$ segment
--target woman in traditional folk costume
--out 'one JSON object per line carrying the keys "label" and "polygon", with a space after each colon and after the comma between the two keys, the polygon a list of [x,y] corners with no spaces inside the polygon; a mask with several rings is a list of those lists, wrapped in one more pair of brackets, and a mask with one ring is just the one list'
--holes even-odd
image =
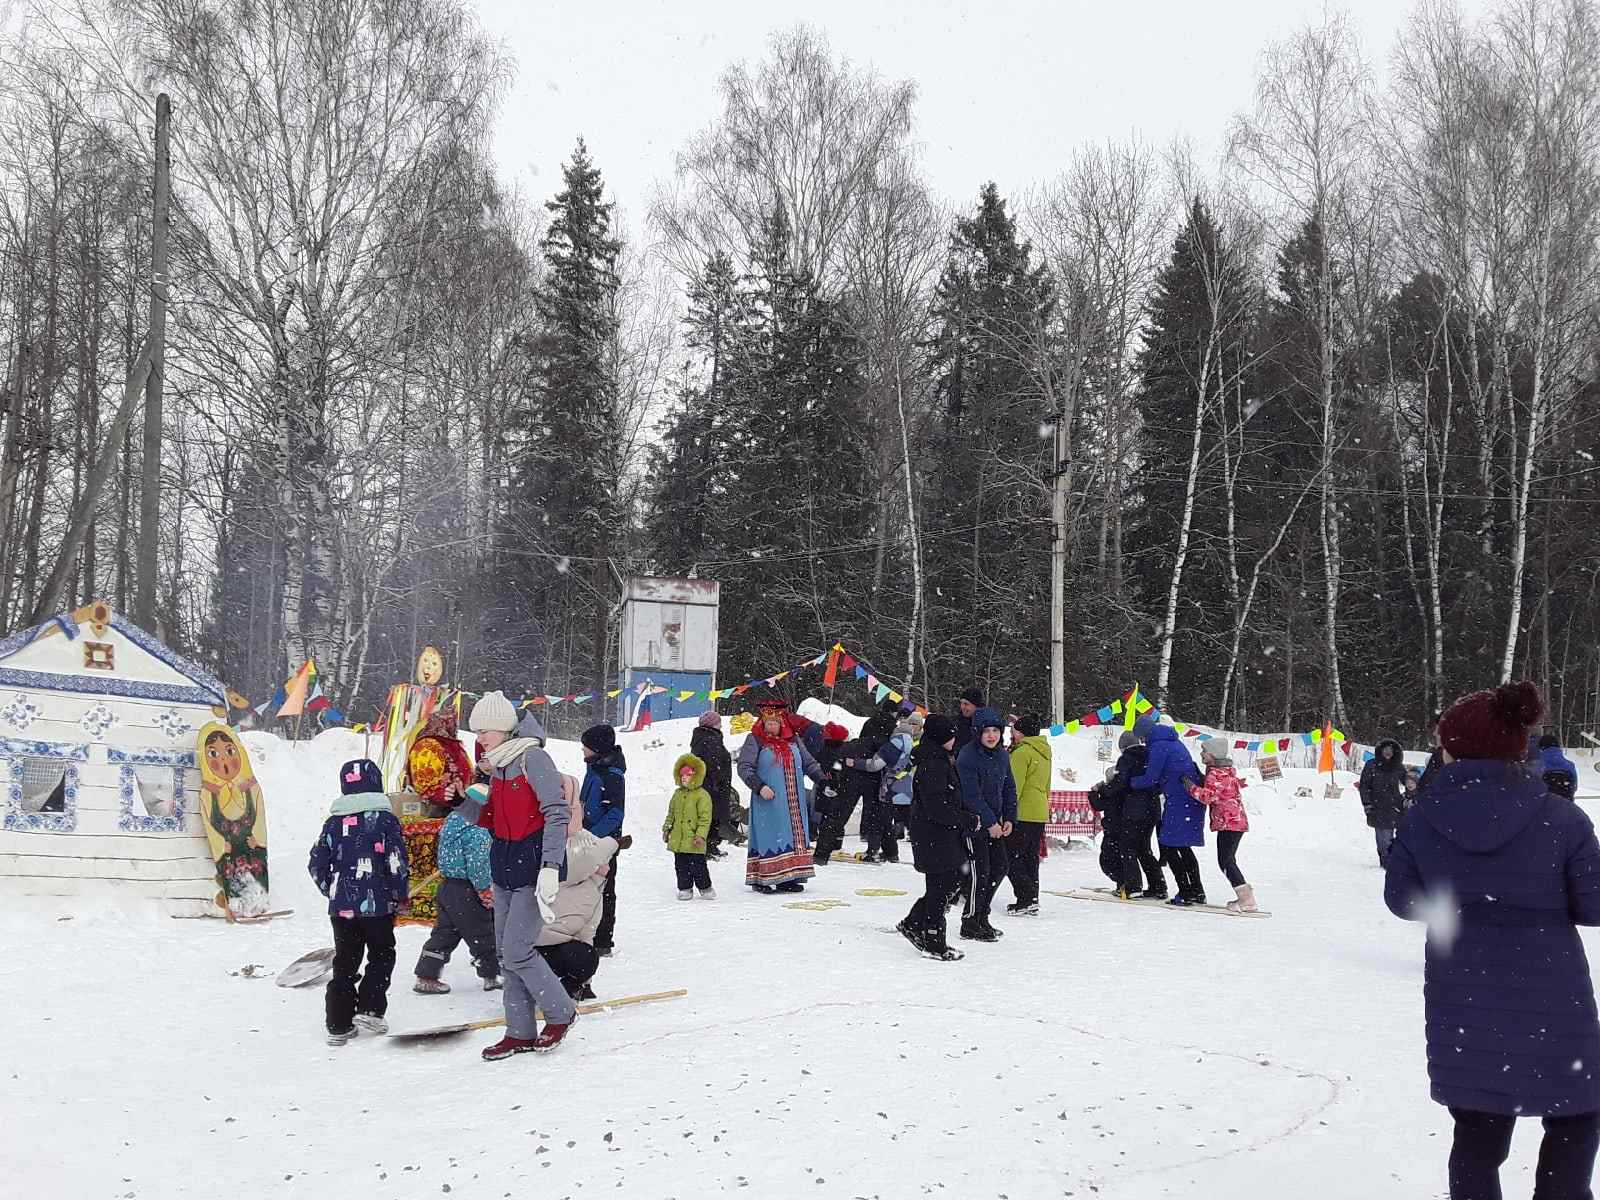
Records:
{"label": "woman in traditional folk costume", "polygon": [[820,781],[823,770],[798,735],[783,701],[766,701],[760,705],[760,717],[739,752],[737,768],[740,778],[750,790],[750,811],[746,883],[763,893],[803,891],[804,881],[814,876],[808,811],[802,775]]}
{"label": "woman in traditional folk costume", "polygon": [[202,779],[204,821],[226,907],[237,915],[256,915],[267,908],[268,868],[260,788],[244,748],[231,729],[214,722],[203,729],[199,766]]}

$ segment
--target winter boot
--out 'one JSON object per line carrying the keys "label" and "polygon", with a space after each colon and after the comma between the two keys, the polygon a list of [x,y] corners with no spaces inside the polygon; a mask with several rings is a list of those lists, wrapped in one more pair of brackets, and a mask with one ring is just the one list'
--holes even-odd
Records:
{"label": "winter boot", "polygon": [[326,1043],[330,1046],[343,1046],[352,1039],[358,1036],[358,1030],[353,1027],[340,1031],[328,1030],[326,1036]]}
{"label": "winter boot", "polygon": [[714,900],[718,897],[714,889],[710,887],[699,890],[701,900]]}
{"label": "winter boot", "polygon": [[777,890],[773,885],[761,883],[751,883],[752,889],[761,894],[773,894]]}
{"label": "winter boot", "polygon": [[1237,899],[1228,903],[1227,908],[1232,911],[1239,912],[1254,912],[1258,910],[1252,885],[1244,884],[1235,888]]}
{"label": "winter boot", "polygon": [[678,901],[690,901],[693,897],[693,889],[679,889],[677,895]]}
{"label": "winter boot", "polygon": [[449,985],[438,979],[425,978],[420,976],[415,979],[413,989],[414,993],[425,995],[441,995],[450,993],[451,989]]}
{"label": "winter boot", "polygon": [[943,926],[926,930],[923,939],[923,944],[920,948],[924,956],[939,961],[958,961],[964,958],[964,952],[958,949],[950,948],[947,943]]}
{"label": "winter boot", "polygon": [[573,999],[580,1002],[587,1001],[592,1001],[596,999],[596,995],[590,983],[583,983],[573,995]]}
{"label": "winter boot", "polygon": [[1000,940],[1000,934],[981,921],[964,919],[961,924],[959,935],[962,939],[986,942],[996,942]]}
{"label": "winter boot", "polygon": [[548,1022],[533,1041],[531,1048],[536,1053],[548,1053],[556,1049],[575,1023],[578,1015],[575,1010],[573,1020],[565,1024]]}
{"label": "winter boot", "polygon": [[915,948],[920,952],[927,952],[927,935],[925,931],[919,930],[912,926],[909,917],[900,921],[896,927],[897,931]]}
{"label": "winter boot", "polygon": [[1166,900],[1168,897],[1168,892],[1165,886],[1153,886],[1138,893],[1136,898],[1146,900]]}
{"label": "winter boot", "polygon": [[1039,916],[1039,904],[1036,900],[1028,902],[1017,901],[1006,906],[1006,912],[1013,915],[1022,916]]}
{"label": "winter boot", "polygon": [[981,919],[981,926],[988,934],[992,935],[990,939],[996,941],[1000,940],[1004,936],[1004,932],[993,926],[989,918],[986,916]]}
{"label": "winter boot", "polygon": [[354,1019],[356,1025],[362,1030],[374,1034],[383,1035],[388,1033],[388,1026],[386,1020],[382,1017],[367,1013],[357,1013]]}
{"label": "winter boot", "polygon": [[514,1055],[534,1051],[537,1039],[523,1039],[508,1036],[481,1051],[484,1061],[495,1061],[508,1058]]}
{"label": "winter boot", "polygon": [[493,976],[485,977],[482,982],[482,987],[485,992],[500,990],[504,987],[499,975]]}
{"label": "winter boot", "polygon": [[783,883],[776,886],[776,891],[782,893],[796,893],[804,891],[804,882],[796,880]]}

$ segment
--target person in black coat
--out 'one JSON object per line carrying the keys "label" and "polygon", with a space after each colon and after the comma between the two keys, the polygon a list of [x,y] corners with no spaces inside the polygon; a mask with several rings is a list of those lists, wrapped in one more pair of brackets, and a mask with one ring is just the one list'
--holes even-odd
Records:
{"label": "person in black coat", "polygon": [[1358,790],[1368,825],[1375,831],[1375,843],[1380,867],[1386,867],[1390,848],[1407,805],[1403,756],[1399,742],[1385,738],[1374,747],[1374,756],[1364,767],[1358,783]]}
{"label": "person in black coat", "polygon": [[[1124,730],[1119,739],[1119,756],[1106,783],[1091,791],[1091,804],[1095,804],[1098,789],[1103,822],[1101,868],[1125,897],[1165,899],[1169,893],[1159,857],[1152,851],[1152,839],[1161,819],[1161,802],[1159,789],[1134,789],[1131,782],[1146,771],[1149,751],[1139,730]],[[1112,819],[1105,818],[1106,807],[1115,807]]]}
{"label": "person in black coat", "polygon": [[833,761],[819,758],[818,762],[838,779],[838,795],[832,802],[814,851],[814,863],[825,865],[842,846],[846,827],[858,803],[863,803],[861,834],[868,846],[864,861],[881,862],[880,793],[883,765],[874,758],[894,734],[895,718],[881,710],[865,723],[860,734],[841,746]]}
{"label": "person in black coat", "polygon": [[699,719],[690,741],[690,751],[705,764],[704,788],[711,796],[713,808],[712,824],[707,839],[707,857],[722,858],[727,855],[719,846],[725,840],[736,845],[743,844],[744,838],[733,818],[732,759],[723,739],[720,714],[708,709]]}
{"label": "person in black coat", "polygon": [[964,954],[948,946],[946,914],[963,892],[968,871],[967,836],[977,834],[979,820],[963,805],[961,784],[954,757],[955,735],[953,720],[941,714],[929,715],[921,739],[913,750],[913,798],[908,825],[916,870],[924,875],[926,891],[896,928],[925,956],[946,961],[960,960]]}
{"label": "person in black coat", "polygon": [[975,686],[963,692],[957,702],[957,715],[953,720],[953,726],[957,753],[974,739],[973,719],[977,711],[984,706],[985,698],[982,690]]}

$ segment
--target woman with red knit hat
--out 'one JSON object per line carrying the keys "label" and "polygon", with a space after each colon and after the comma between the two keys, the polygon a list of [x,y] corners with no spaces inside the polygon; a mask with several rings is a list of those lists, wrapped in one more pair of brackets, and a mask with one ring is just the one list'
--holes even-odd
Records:
{"label": "woman with red knit hat", "polygon": [[1544,705],[1536,686],[1525,681],[1467,695],[1444,712],[1437,731],[1443,762],[1418,803],[1404,816],[1388,859],[1385,900],[1396,916],[1428,923],[1425,975],[1427,1057],[1432,1097],[1449,1109],[1456,1125],[1448,1172],[1452,1200],[1499,1200],[1499,1176],[1518,1116],[1543,1117],[1545,1134],[1539,1158],[1535,1196],[1541,1200],[1587,1200],[1600,1133],[1600,1023],[1588,964],[1577,925],[1600,925],[1600,854],[1591,820],[1580,808],[1554,795],[1522,765],[1529,732],[1540,720]]}

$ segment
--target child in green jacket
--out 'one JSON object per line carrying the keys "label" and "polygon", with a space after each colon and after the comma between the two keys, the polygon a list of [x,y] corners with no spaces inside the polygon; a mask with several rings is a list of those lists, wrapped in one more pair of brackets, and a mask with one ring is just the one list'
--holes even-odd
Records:
{"label": "child in green jacket", "polygon": [[680,901],[690,901],[697,886],[703,899],[715,899],[706,859],[707,838],[712,820],[712,802],[709,792],[703,787],[706,771],[704,761],[692,754],[684,754],[675,761],[673,772],[677,786],[671,799],[662,832],[664,840],[673,853]]}

